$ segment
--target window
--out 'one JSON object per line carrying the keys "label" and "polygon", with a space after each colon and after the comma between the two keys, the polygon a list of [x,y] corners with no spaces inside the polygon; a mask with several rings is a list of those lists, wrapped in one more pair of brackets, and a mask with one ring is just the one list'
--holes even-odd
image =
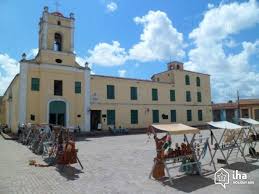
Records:
{"label": "window", "polygon": [[186,91],[186,100],[187,102],[191,102],[191,92],[190,91]]}
{"label": "window", "polygon": [[54,95],[58,96],[62,96],[63,94],[63,85],[62,80],[54,80]]}
{"label": "window", "polygon": [[115,99],[115,92],[114,85],[107,85],[107,99]]}
{"label": "window", "polygon": [[200,77],[196,77],[196,86],[200,86]]}
{"label": "window", "polygon": [[185,78],[185,83],[186,85],[190,85],[190,79],[189,75],[186,75]]}
{"label": "window", "polygon": [[202,121],[203,119],[203,117],[202,110],[198,110],[198,121]]}
{"label": "window", "polygon": [[81,82],[77,81],[75,83],[75,93],[80,94],[81,92]]}
{"label": "window", "polygon": [[38,78],[32,78],[31,81],[31,90],[34,91],[39,91],[40,87],[40,79]]}
{"label": "window", "polygon": [[30,115],[31,121],[35,121],[35,115],[32,114]]}
{"label": "window", "polygon": [[152,99],[153,101],[157,101],[158,99],[158,90],[153,88],[152,91]]}
{"label": "window", "polygon": [[61,22],[59,21],[58,20],[57,25],[61,25]]}
{"label": "window", "polygon": [[175,101],[175,90],[170,90],[170,101]]}
{"label": "window", "polygon": [[131,86],[130,91],[131,100],[137,100],[137,87],[132,87]]}
{"label": "window", "polygon": [[197,100],[198,102],[202,102],[202,99],[201,92],[197,92]]}
{"label": "window", "polygon": [[192,121],[192,111],[191,110],[187,110],[187,121]]}
{"label": "window", "polygon": [[115,110],[107,110],[107,125],[115,125]]}
{"label": "window", "polygon": [[62,37],[59,33],[55,33],[54,38],[54,51],[61,51],[62,49]]}
{"label": "window", "polygon": [[62,61],[63,60],[59,59],[54,60],[57,62],[55,63],[62,63]]}
{"label": "window", "polygon": [[138,124],[138,110],[131,110],[131,124]]}
{"label": "window", "polygon": [[249,118],[249,113],[248,109],[241,109],[241,116],[244,118]]}
{"label": "window", "polygon": [[159,123],[159,111],[157,110],[152,110],[153,122],[154,123]]}
{"label": "window", "polygon": [[171,110],[171,122],[176,122],[176,110]]}

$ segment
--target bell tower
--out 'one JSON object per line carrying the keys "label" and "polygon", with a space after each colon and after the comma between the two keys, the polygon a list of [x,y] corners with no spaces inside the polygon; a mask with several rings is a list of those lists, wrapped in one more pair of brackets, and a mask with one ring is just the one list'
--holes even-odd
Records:
{"label": "bell tower", "polygon": [[44,7],[43,13],[39,23],[39,52],[36,58],[37,63],[50,64],[56,64],[73,66],[77,63],[75,61],[74,46],[74,23],[75,19],[73,13],[70,13],[69,17],[65,17],[62,13],[56,11],[56,12],[49,13],[48,7]]}

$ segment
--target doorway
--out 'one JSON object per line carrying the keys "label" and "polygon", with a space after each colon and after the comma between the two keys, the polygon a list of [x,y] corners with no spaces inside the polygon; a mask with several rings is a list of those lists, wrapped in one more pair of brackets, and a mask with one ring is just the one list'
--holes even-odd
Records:
{"label": "doorway", "polygon": [[98,124],[102,123],[101,122],[101,110],[91,110],[91,130],[98,130]]}
{"label": "doorway", "polygon": [[62,101],[51,101],[49,105],[49,124],[64,126],[66,125],[66,103]]}

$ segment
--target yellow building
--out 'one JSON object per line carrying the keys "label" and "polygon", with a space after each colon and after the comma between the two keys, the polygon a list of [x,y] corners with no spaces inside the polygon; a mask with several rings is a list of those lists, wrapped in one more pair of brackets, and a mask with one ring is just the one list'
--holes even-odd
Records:
{"label": "yellow building", "polygon": [[27,123],[48,123],[67,126],[80,126],[81,131],[89,131],[95,129],[101,129],[106,130],[113,127],[130,128],[144,128],[153,123],[169,123],[178,122],[185,123],[189,125],[202,125],[211,120],[212,116],[211,110],[210,75],[199,73],[184,70],[183,63],[174,61],[168,64],[167,71],[156,74],[152,76],[151,80],[145,80],[95,75],[90,75],[90,70],[87,65],[84,67],[80,66],[75,60],[74,47],[74,15],[72,14],[68,17],[63,16],[60,12],[49,13],[48,8],[45,6],[39,25],[39,51],[36,57],[31,60],[27,60],[25,53],[20,63],[20,72],[13,80],[7,89],[2,100],[5,121],[12,130],[16,133],[18,124]]}
{"label": "yellow building", "polygon": [[60,12],[49,13],[47,7],[45,7],[39,24],[39,51],[35,59],[27,60],[24,53],[23,58],[20,62],[20,73],[14,79],[6,91],[3,98],[3,103],[6,109],[5,113],[6,117],[6,124],[16,133],[18,124],[27,123],[49,123],[67,126],[79,126],[83,130],[90,130],[90,69],[87,67],[82,67],[76,63],[74,51],[74,15],[71,13],[69,17],[64,17]]}
{"label": "yellow building", "polygon": [[168,70],[164,72],[153,75],[151,80],[146,80],[105,76],[97,75],[91,75],[91,128],[95,130],[100,122],[102,129],[106,129],[114,127],[129,128],[145,128],[153,123],[185,123],[189,125],[203,125],[212,119],[211,105],[210,80],[209,75],[184,70],[183,63],[174,61],[168,64]]}
{"label": "yellow building", "polygon": [[6,123],[5,122],[5,110],[4,109],[5,107],[2,102],[3,97],[1,95],[0,97],[0,124]]}

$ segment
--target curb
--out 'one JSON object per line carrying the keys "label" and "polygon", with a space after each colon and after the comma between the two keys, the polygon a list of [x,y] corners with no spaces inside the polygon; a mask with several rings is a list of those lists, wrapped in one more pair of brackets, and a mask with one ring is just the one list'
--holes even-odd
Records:
{"label": "curb", "polygon": [[2,132],[0,132],[2,137],[6,140],[15,140],[19,139],[16,137],[12,137],[7,134],[6,134]]}

